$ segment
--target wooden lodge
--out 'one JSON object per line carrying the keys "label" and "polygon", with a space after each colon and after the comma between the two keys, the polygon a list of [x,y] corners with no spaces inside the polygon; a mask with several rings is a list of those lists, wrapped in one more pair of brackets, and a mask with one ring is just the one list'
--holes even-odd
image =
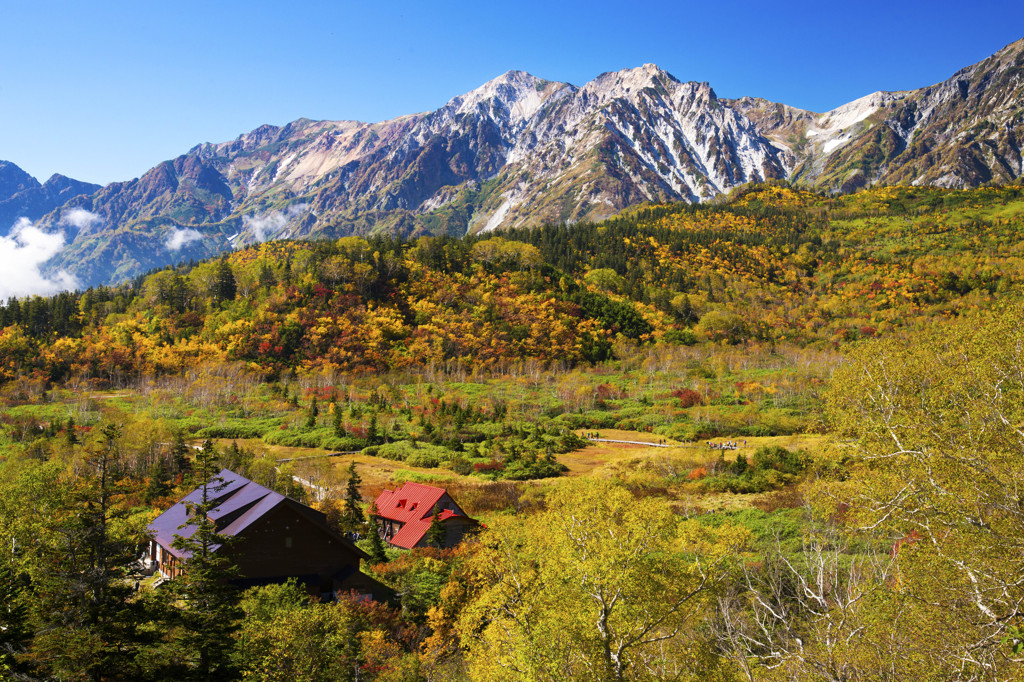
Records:
{"label": "wooden lodge", "polygon": [[[208,515],[221,535],[232,538],[231,542],[214,550],[226,553],[238,570],[238,577],[232,581],[241,587],[283,582],[292,577],[305,585],[310,593],[330,597],[354,592],[358,596],[382,600],[389,596],[389,589],[360,572],[360,561],[369,557],[351,542],[329,527],[324,514],[279,493],[259,485],[226,468],[216,476],[207,493],[215,505]],[[188,553],[172,547],[177,536],[189,538],[196,528],[189,523],[188,507],[201,501],[202,491],[199,487],[158,517],[149,526],[151,540],[148,556],[151,563],[164,577],[173,579],[187,569]]]}

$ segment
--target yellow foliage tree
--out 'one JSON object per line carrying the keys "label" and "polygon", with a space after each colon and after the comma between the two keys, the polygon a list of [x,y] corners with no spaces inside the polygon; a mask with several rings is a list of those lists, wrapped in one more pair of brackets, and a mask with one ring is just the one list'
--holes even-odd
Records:
{"label": "yellow foliage tree", "polygon": [[698,623],[737,546],[745,540],[746,532],[730,526],[712,530],[690,521],[680,521],[661,500],[636,499],[624,489],[608,481],[587,479],[569,482],[550,494],[546,511],[525,522],[520,518],[499,520],[482,538],[482,548],[470,562],[484,587],[463,612],[457,627],[470,662],[473,679],[577,679],[610,680],[675,678],[699,672],[713,676],[717,660],[696,633]]}

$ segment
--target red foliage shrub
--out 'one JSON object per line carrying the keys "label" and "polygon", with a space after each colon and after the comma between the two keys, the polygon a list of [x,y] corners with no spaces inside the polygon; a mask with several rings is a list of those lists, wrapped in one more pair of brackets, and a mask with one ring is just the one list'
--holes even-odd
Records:
{"label": "red foliage shrub", "polygon": [[685,388],[681,389],[677,389],[672,392],[672,396],[679,400],[679,406],[682,408],[687,408],[703,404],[704,402],[702,395],[693,389]]}
{"label": "red foliage shrub", "polygon": [[609,384],[600,384],[594,389],[598,400],[619,399],[623,397],[623,392]]}
{"label": "red foliage shrub", "polygon": [[504,468],[504,464],[494,460],[488,462],[476,463],[473,465],[476,472],[487,471],[497,471]]}
{"label": "red foliage shrub", "polygon": [[324,387],[309,387],[305,389],[304,394],[307,399],[315,396],[320,402],[336,402],[339,394],[337,388],[333,386],[326,386]]}
{"label": "red foliage shrub", "polygon": [[692,470],[687,476],[687,480],[690,481],[698,480],[707,476],[708,473],[706,468],[702,467],[699,467]]}

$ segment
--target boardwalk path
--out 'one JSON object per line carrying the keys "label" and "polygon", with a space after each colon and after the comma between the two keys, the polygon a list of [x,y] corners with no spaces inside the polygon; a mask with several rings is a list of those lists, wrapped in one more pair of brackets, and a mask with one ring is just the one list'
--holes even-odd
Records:
{"label": "boardwalk path", "polygon": [[632,444],[645,446],[666,448],[671,447],[684,447],[684,445],[672,445],[638,441],[637,441],[596,438],[587,438],[588,442],[609,443]]}
{"label": "boardwalk path", "polygon": [[354,451],[334,452],[323,454],[301,456],[299,457],[284,458],[275,460],[278,464],[286,462],[297,461],[310,459],[325,458],[356,454],[360,454],[362,450],[356,450]]}
{"label": "boardwalk path", "polygon": [[[586,438],[589,442],[604,443],[633,444],[651,447],[668,448],[698,448],[707,447],[703,444],[697,443],[676,443],[666,444],[638,441],[597,438]],[[734,445],[729,447],[712,447],[711,450],[728,450],[730,451],[739,449],[739,445]]]}

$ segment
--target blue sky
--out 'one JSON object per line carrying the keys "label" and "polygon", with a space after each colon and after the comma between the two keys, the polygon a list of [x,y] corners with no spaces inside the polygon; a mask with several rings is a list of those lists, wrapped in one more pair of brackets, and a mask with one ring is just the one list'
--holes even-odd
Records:
{"label": "blue sky", "polygon": [[977,0],[970,4],[939,1],[785,2],[534,2],[322,2],[315,0],[283,2],[69,2],[0,0],[0,155],[43,180],[56,171],[92,183],[128,180],[202,142],[227,141],[264,123],[281,125],[297,118],[379,120],[432,109],[510,69],[522,69],[543,78],[583,84],[600,73],[654,62],[682,80],[709,81],[720,97],[757,96],[821,112],[874,91],[917,88],[937,82],[1024,36],[1024,4],[1018,0]]}

